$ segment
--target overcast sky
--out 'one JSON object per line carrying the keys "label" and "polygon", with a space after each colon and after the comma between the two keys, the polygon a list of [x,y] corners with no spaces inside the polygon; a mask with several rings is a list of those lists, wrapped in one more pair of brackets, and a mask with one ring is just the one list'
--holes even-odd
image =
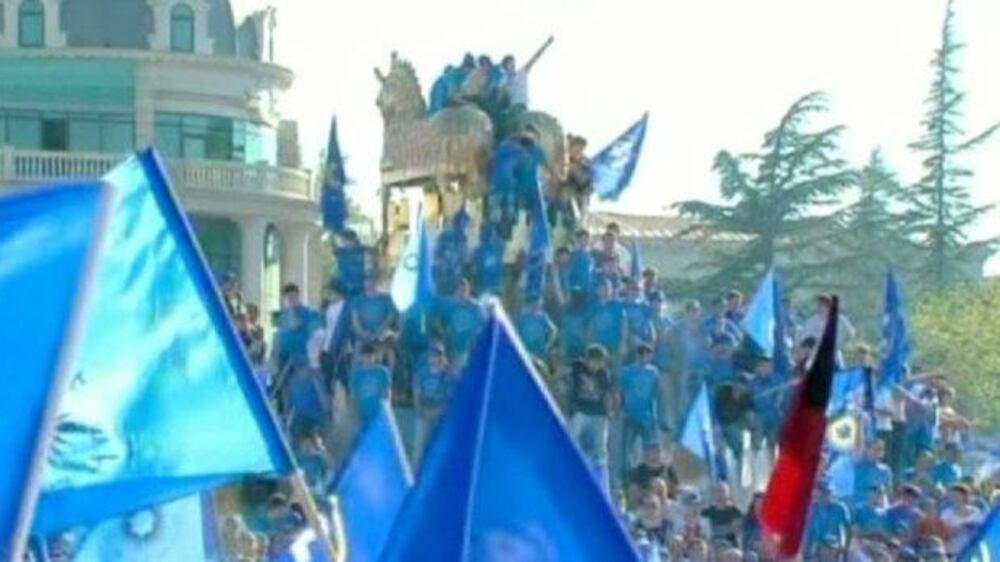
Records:
{"label": "overcast sky", "polygon": [[[374,100],[378,89],[371,68],[387,65],[392,49],[416,64],[425,92],[444,66],[468,51],[489,54],[496,59],[509,52],[525,60],[550,33],[557,40],[531,74],[532,106],[556,114],[567,131],[585,135],[594,151],[613,138],[647,110],[652,114],[644,152],[632,185],[614,209],[629,212],[668,212],[670,203],[689,198],[715,198],[718,183],[710,168],[717,150],[752,151],[793,100],[812,90],[827,91],[831,109],[816,125],[845,124],[844,146],[847,158],[862,164],[871,150],[881,146],[889,162],[906,182],[919,177],[919,162],[905,146],[921,134],[920,121],[930,78],[929,60],[939,43],[945,0],[684,0],[370,0],[346,3],[329,0],[271,0],[278,10],[277,61],[296,72],[296,83],[283,99],[284,114],[300,122],[304,157],[313,168],[325,141],[330,116],[336,112],[355,196],[372,198],[377,185],[382,125]],[[967,97],[964,127],[973,133],[1000,119],[1000,3],[996,0],[957,0],[957,36],[967,45],[960,58]],[[967,162],[977,171],[972,191],[978,202],[1000,202],[1000,136]],[[980,224],[978,235],[1000,234],[1000,210]],[[232,0],[237,16],[266,2],[262,0]],[[1000,259],[994,259],[990,270],[1000,271]]]}

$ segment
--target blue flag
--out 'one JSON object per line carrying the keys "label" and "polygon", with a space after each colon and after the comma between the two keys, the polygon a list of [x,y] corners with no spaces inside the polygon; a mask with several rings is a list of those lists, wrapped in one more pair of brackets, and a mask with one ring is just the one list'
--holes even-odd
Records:
{"label": "blue flag", "polygon": [[414,231],[410,236],[393,276],[391,288],[391,298],[400,312],[404,312],[416,303],[427,303],[433,297],[434,293],[432,270],[432,252],[429,232],[421,208],[417,214]]}
{"label": "blue flag", "polygon": [[641,282],[642,274],[644,267],[640,250],[636,239],[631,239],[630,254],[630,276],[637,282]]}
{"label": "blue flag", "polygon": [[336,116],[331,122],[326,158],[325,180],[321,191],[320,202],[324,228],[334,233],[340,233],[345,229],[345,225],[348,215],[346,192],[347,181],[343,158],[339,145]]}
{"label": "blue flag", "polygon": [[100,524],[79,536],[72,562],[116,562],[120,561],[141,562],[213,562],[223,560],[219,553],[216,526],[210,497],[196,495],[166,504],[146,509]]}
{"label": "blue flag", "polygon": [[776,277],[774,268],[770,268],[762,280],[756,293],[751,301],[741,322],[742,328],[746,333],[761,349],[765,356],[770,358],[774,357],[775,341],[775,333],[779,318],[777,314],[780,301],[780,296],[776,294]]}
{"label": "blue flag", "polygon": [[89,525],[234,481],[245,475],[292,471],[293,461],[242,348],[188,224],[171,191],[158,158],[148,150],[126,161],[104,178],[115,190],[103,256],[95,271],[94,294],[82,332],[82,341],[60,404],[53,445],[48,454],[40,502],[35,517],[35,530],[43,535],[74,525]]}
{"label": "blue flag", "polygon": [[985,520],[976,533],[955,559],[958,562],[993,562],[1000,559],[1000,507],[995,507]]}
{"label": "blue flag", "polygon": [[774,345],[772,358],[773,362],[773,371],[778,380],[787,380],[791,373],[791,361],[789,355],[789,347],[786,334],[787,322],[784,299],[784,287],[783,278],[779,271],[773,270],[774,281],[773,288],[774,293],[773,297],[774,314],[775,318],[773,339]]}
{"label": "blue flag", "polygon": [[830,397],[827,410],[828,415],[843,412],[850,409],[857,409],[856,406],[865,407],[865,399],[867,375],[864,369],[860,367],[850,369],[836,373],[833,378]]}
{"label": "blue flag", "polygon": [[19,560],[39,487],[38,475],[54,421],[54,403],[71,358],[81,315],[80,302],[85,299],[105,220],[109,190],[94,185],[64,185],[48,189],[13,192],[0,198],[0,302],[3,308],[0,332],[0,377],[5,387],[0,394],[0,410],[3,420],[0,432],[0,536],[0,560]]}
{"label": "blue flag", "polygon": [[881,367],[880,387],[891,387],[903,381],[905,368],[910,351],[910,343],[908,337],[902,295],[894,272],[890,269],[886,276],[883,323],[883,336],[885,353]]}
{"label": "blue flag", "polygon": [[690,408],[681,428],[679,439],[679,444],[705,463],[710,476],[713,481],[717,481],[716,454],[716,449],[714,441],[714,420],[707,385],[703,383]]}
{"label": "blue flag", "polygon": [[617,200],[629,184],[639,158],[647,127],[648,117],[648,112],[638,121],[609,145],[596,154],[591,161],[591,168],[595,192],[603,200]]}
{"label": "blue flag", "polygon": [[364,430],[355,444],[332,488],[332,492],[336,496],[346,539],[346,562],[377,562],[405,498],[414,482],[391,409],[387,405],[383,405],[380,412]]}
{"label": "blue flag", "polygon": [[507,318],[496,308],[479,337],[458,388],[427,449],[417,482],[405,502],[382,557],[382,562],[424,560],[638,561],[638,554],[603,490],[568,434],[555,405],[535,373]]}

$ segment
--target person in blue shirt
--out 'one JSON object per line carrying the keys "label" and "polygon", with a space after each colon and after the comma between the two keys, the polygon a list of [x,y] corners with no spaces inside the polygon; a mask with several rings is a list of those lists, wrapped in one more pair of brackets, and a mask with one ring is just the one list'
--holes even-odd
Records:
{"label": "person in blue shirt", "polygon": [[436,289],[440,294],[452,294],[458,281],[463,275],[463,271],[468,259],[468,237],[465,230],[465,221],[462,215],[464,211],[459,211],[441,231],[434,243],[433,275]]}
{"label": "person in blue shirt", "polygon": [[887,532],[885,519],[886,509],[886,494],[884,488],[875,485],[869,491],[864,504],[855,508],[853,512],[854,531],[857,536],[865,537]]}
{"label": "person in blue shirt", "polygon": [[768,358],[758,358],[749,385],[758,435],[751,435],[756,448],[764,441],[772,445],[777,445],[778,434],[785,416],[787,391],[783,389],[784,382],[774,375],[773,361]]}
{"label": "person in blue shirt", "polygon": [[725,308],[724,315],[726,319],[736,326],[739,326],[744,316],[744,299],[742,293],[737,290],[731,290],[726,293],[725,300]]}
{"label": "person in blue shirt", "polygon": [[594,262],[592,254],[589,248],[589,232],[584,229],[578,229],[574,234],[567,267],[567,283],[569,291],[579,290],[588,295],[591,293],[594,270]]}
{"label": "person in blue shirt", "polygon": [[443,345],[439,343],[435,343],[430,346],[427,356],[427,363],[416,370],[413,378],[415,403],[417,414],[413,444],[413,457],[416,461],[421,457],[427,438],[439,419],[452,395],[458,380],[457,374],[450,370],[447,361],[446,351]]}
{"label": "person in blue shirt", "polygon": [[733,357],[736,350],[737,344],[736,340],[730,335],[726,333],[713,334],[710,338],[709,357],[709,367],[707,375],[707,381],[711,387],[731,379],[735,376]]}
{"label": "person in blue shirt", "polygon": [[534,297],[526,302],[524,311],[515,318],[515,326],[526,349],[531,355],[543,361],[548,361],[549,353],[556,340],[557,332],[555,325],[544,310],[540,298]]}
{"label": "person in blue shirt", "polygon": [[346,230],[342,236],[342,242],[334,251],[337,268],[337,283],[348,298],[356,296],[363,292],[367,265],[366,249],[361,243],[357,234],[351,230]]}
{"label": "person in blue shirt", "polygon": [[510,240],[517,217],[518,178],[516,174],[518,167],[526,156],[525,149],[518,138],[512,136],[500,142],[494,152],[489,174],[489,190],[486,203],[486,223],[494,226],[505,240]]}
{"label": "person in blue shirt", "polygon": [[851,526],[851,517],[847,506],[832,497],[828,481],[819,481],[817,486],[814,501],[807,524],[804,550],[806,557],[815,556],[822,542],[828,537],[836,537],[836,545],[838,549],[847,548]]}
{"label": "person in blue shirt", "polygon": [[881,486],[889,489],[893,484],[893,478],[890,469],[883,461],[885,454],[885,442],[879,439],[870,441],[865,452],[865,456],[855,464],[853,504],[857,505],[864,502],[868,492],[873,486]]}
{"label": "person in blue shirt", "polygon": [[909,484],[904,484],[899,490],[897,497],[897,503],[887,510],[884,517],[886,531],[902,541],[906,542],[913,538],[917,525],[924,516],[919,507],[921,496],[920,490],[916,486]]}
{"label": "person in blue shirt", "polygon": [[933,466],[931,473],[931,477],[934,484],[944,488],[948,488],[962,479],[963,473],[960,463],[960,449],[958,443],[950,442],[945,444],[943,452],[943,458]]}
{"label": "person in blue shirt", "polygon": [[569,277],[570,249],[565,246],[561,246],[556,249],[553,260],[552,266],[550,270],[551,276],[549,288],[547,295],[549,301],[558,307],[565,306],[571,292]]}
{"label": "person in blue shirt", "polygon": [[360,347],[360,362],[351,372],[349,376],[349,389],[351,396],[354,410],[363,426],[377,415],[383,404],[388,404],[391,398],[391,376],[389,371],[385,366],[378,364],[377,359],[378,350],[370,343],[363,343]]}
{"label": "person in blue shirt", "polygon": [[535,126],[528,124],[518,133],[518,139],[524,151],[522,157],[518,159],[518,164],[515,169],[515,176],[517,189],[516,194],[519,208],[531,212],[539,211],[539,196],[544,191],[542,183],[543,179],[543,170],[547,164],[545,154],[540,145],[539,141],[540,135]]}
{"label": "person in blue shirt", "polygon": [[485,322],[486,317],[485,312],[481,305],[472,298],[470,284],[466,278],[459,281],[454,297],[442,299],[437,308],[437,323],[445,341],[449,362],[455,369],[460,369],[464,366],[476,336]]}
{"label": "person in blue shirt", "polygon": [[611,282],[606,281],[598,286],[597,302],[593,304],[588,324],[587,335],[587,344],[599,344],[608,352],[610,364],[613,370],[617,367],[624,356],[628,333],[628,327],[621,302],[613,297]]}
{"label": "person in blue shirt", "polygon": [[652,347],[656,343],[657,332],[652,309],[642,293],[638,279],[627,278],[625,282],[625,292],[623,304],[629,331],[629,353],[633,354],[638,345],[644,343]]}
{"label": "person in blue shirt", "polygon": [[683,396],[692,395],[707,372],[709,364],[708,355],[708,339],[702,328],[701,322],[701,306],[698,301],[693,300],[686,302],[684,315],[681,320],[676,326],[674,337],[677,346],[676,359],[680,367],[681,380],[684,391]]}
{"label": "person in blue shirt", "polygon": [[605,260],[595,269],[591,284],[595,291],[599,289],[604,283],[609,283],[611,288],[611,295],[616,298],[619,296],[622,287],[623,277],[619,263],[619,259],[615,253],[611,258]]}
{"label": "person in blue shirt", "polygon": [[353,334],[356,340],[362,342],[382,342],[389,336],[398,314],[394,304],[389,294],[379,290],[377,277],[370,275],[365,279],[365,290],[363,294],[354,298],[351,305],[352,323]]}
{"label": "person in blue shirt", "polygon": [[505,245],[503,238],[498,234],[494,228],[484,225],[479,244],[473,253],[473,271],[475,282],[476,295],[492,294],[498,296],[503,294],[505,267],[504,261]]}
{"label": "person in blue shirt", "polygon": [[644,343],[637,348],[635,362],[623,368],[618,378],[618,382],[623,410],[623,429],[622,448],[620,460],[622,469],[626,470],[633,465],[631,453],[638,439],[645,443],[658,439],[660,425],[659,420],[660,374],[652,363],[652,347]]}
{"label": "person in blue shirt", "polygon": [[283,286],[281,293],[282,305],[277,317],[276,330],[272,352],[277,372],[281,373],[287,369],[307,365],[307,343],[313,331],[321,325],[319,314],[301,303],[298,285],[290,283]]}
{"label": "person in blue shirt", "polygon": [[582,291],[576,290],[569,295],[569,302],[559,311],[559,318],[558,335],[560,347],[560,360],[566,366],[574,361],[582,358],[587,344],[587,329],[589,322],[589,309],[587,304],[586,297]]}
{"label": "person in blue shirt", "polygon": [[727,315],[728,311],[725,300],[719,300],[718,309],[704,320],[704,332],[707,337],[724,334],[733,337],[738,343],[742,338],[742,332],[738,324],[730,320]]}

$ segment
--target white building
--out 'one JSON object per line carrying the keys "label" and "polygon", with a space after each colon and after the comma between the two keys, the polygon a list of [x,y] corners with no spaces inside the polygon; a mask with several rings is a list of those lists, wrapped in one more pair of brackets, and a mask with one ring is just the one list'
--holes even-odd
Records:
{"label": "white building", "polygon": [[293,83],[292,72],[273,63],[274,10],[257,11],[236,27],[228,0],[0,0],[0,187],[99,176],[137,147],[155,145],[167,162],[173,182],[215,272],[237,274],[248,300],[269,311],[277,307],[279,287],[284,282],[298,282],[314,300],[320,291],[318,210],[310,174],[301,168],[296,123],[280,120],[276,98]]}

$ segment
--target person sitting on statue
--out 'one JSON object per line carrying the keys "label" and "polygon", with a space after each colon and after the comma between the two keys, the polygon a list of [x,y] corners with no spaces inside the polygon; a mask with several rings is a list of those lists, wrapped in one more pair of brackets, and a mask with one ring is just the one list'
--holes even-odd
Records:
{"label": "person sitting on statue", "polygon": [[435,286],[441,294],[453,294],[458,281],[462,276],[468,256],[468,238],[466,233],[468,214],[462,209],[455,214],[440,233],[434,245],[434,256],[432,270]]}
{"label": "person sitting on statue", "polygon": [[512,107],[523,109],[529,107],[528,73],[554,41],[554,37],[549,36],[546,41],[523,66],[518,67],[514,57],[509,54],[502,59],[502,67],[504,74],[503,87]]}
{"label": "person sitting on statue", "polygon": [[362,245],[358,236],[353,230],[345,230],[340,238],[341,242],[334,250],[334,254],[337,268],[335,279],[346,297],[350,298],[361,294],[364,289],[364,283],[367,264],[366,248]]}
{"label": "person sitting on statue", "polygon": [[464,82],[461,87],[461,96],[466,100],[474,103],[481,104],[485,98],[489,95],[494,78],[493,63],[489,56],[482,55],[477,59],[475,68],[467,75]]}
{"label": "person sitting on statue", "polygon": [[447,106],[453,94],[457,88],[455,87],[456,69],[453,65],[447,65],[440,76],[436,79],[431,88],[428,103],[428,115],[432,115]]}
{"label": "person sitting on statue", "polygon": [[497,296],[503,295],[503,290],[505,269],[504,265],[505,243],[501,236],[497,234],[495,229],[487,225],[482,230],[479,244],[473,253],[472,260],[473,277],[475,281],[475,290],[477,295],[491,294]]}

